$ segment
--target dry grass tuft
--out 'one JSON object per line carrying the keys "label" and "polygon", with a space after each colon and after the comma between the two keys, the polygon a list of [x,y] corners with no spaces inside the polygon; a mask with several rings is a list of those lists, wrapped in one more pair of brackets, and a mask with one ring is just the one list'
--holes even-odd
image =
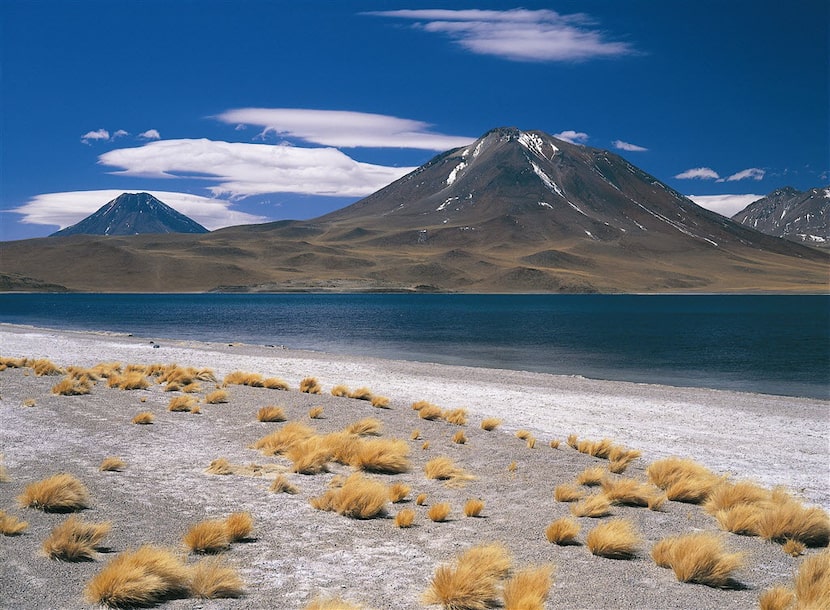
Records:
{"label": "dry grass tuft", "polygon": [[715,515],[721,511],[728,510],[741,505],[758,505],[763,504],[771,500],[771,492],[749,481],[740,481],[735,483],[723,481],[713,489],[711,493],[703,504],[703,509],[711,515]]}
{"label": "dry grass tuft", "polygon": [[354,473],[347,478],[341,487],[329,490],[322,496],[312,499],[311,503],[314,508],[321,510],[333,511],[348,517],[358,519],[370,519],[384,514],[388,500],[388,494],[386,486],[379,482],[365,477],[359,473]]}
{"label": "dry grass tuft", "polygon": [[496,429],[502,422],[502,420],[497,418],[485,418],[481,423],[481,429],[488,431],[492,431]]}
{"label": "dry grass tuft", "polygon": [[266,406],[259,409],[257,413],[257,420],[261,422],[281,422],[286,421],[287,418],[283,409],[278,406]]}
{"label": "dry grass tuft", "polygon": [[515,461],[510,461],[512,462],[508,465],[507,470],[508,472],[513,473],[517,471],[518,467],[518,463]]}
{"label": "dry grass tuft", "polygon": [[466,444],[467,438],[463,430],[457,430],[451,439],[453,443],[460,444]]}
{"label": "dry grass tuft", "polygon": [[45,358],[41,358],[26,363],[33,371],[37,377],[44,376],[60,375],[64,373],[63,369],[54,364],[51,360]]}
{"label": "dry grass tuft", "polygon": [[395,439],[372,439],[362,441],[356,446],[356,450],[349,462],[351,466],[364,471],[387,474],[395,474],[410,471],[411,465],[408,457],[410,450],[405,440]]}
{"label": "dry grass tuft", "polygon": [[776,504],[761,514],[758,520],[757,530],[759,535],[764,539],[782,543],[788,539],[798,541],[810,547],[824,547],[830,543],[830,516],[822,509],[818,507],[806,507],[797,500],[788,496],[784,495]]}
{"label": "dry grass tuft", "polygon": [[571,512],[574,516],[581,517],[600,518],[610,514],[610,502],[604,494],[596,494],[585,498],[575,504],[571,505]]}
{"label": "dry grass tuft", "polygon": [[301,380],[299,387],[300,392],[304,393],[313,394],[322,394],[322,389],[317,379],[313,377],[307,377]]}
{"label": "dry grass tuft", "polygon": [[552,439],[549,443],[550,448],[554,449],[558,449],[560,445],[560,440],[556,439]]}
{"label": "dry grass tuft", "polygon": [[421,447],[422,450],[428,450],[430,446],[430,441],[426,440],[428,441],[424,441]]}
{"label": "dry grass tuft", "polygon": [[586,544],[593,555],[614,559],[632,559],[636,554],[637,548],[642,541],[641,537],[636,531],[632,522],[624,519],[613,519],[597,526],[587,534]]}
{"label": "dry grass tuft", "polygon": [[723,481],[714,475],[708,476],[684,475],[678,478],[670,485],[665,490],[666,496],[669,500],[681,502],[697,504],[705,502],[714,489]]}
{"label": "dry grass tuft", "polygon": [[230,598],[237,598],[242,596],[244,592],[244,584],[236,569],[227,564],[224,559],[217,557],[210,557],[199,561],[192,569],[190,585],[190,592],[193,596],[205,599]]}
{"label": "dry grass tuft", "polygon": [[593,441],[585,439],[578,442],[576,446],[577,451],[585,454],[604,459],[608,458],[614,446],[612,439],[604,438],[599,441]]}
{"label": "dry grass tuft", "polygon": [[266,455],[275,455],[284,453],[292,446],[299,442],[312,437],[315,433],[314,429],[300,422],[292,421],[287,423],[279,429],[259,439],[253,444],[253,448],[259,450]]}
{"label": "dry grass tuft", "polygon": [[0,365],[4,366],[8,368],[23,368],[27,366],[28,359],[24,357],[23,358],[7,357],[0,357]]}
{"label": "dry grass tuft", "polygon": [[208,393],[205,397],[205,403],[210,404],[219,404],[228,402],[229,395],[227,391],[222,389],[217,389],[212,392]]}
{"label": "dry grass tuft", "polygon": [[559,502],[574,502],[582,499],[585,495],[585,491],[579,487],[573,484],[565,483],[566,484],[561,484],[555,487],[554,492],[554,499]]}
{"label": "dry grass tuft", "polygon": [[532,436],[526,440],[526,444],[527,448],[532,449],[535,447],[536,442],[536,438]]}
{"label": "dry grass tuft", "polygon": [[36,400],[32,398],[27,398],[29,399],[24,399],[22,405],[29,408],[36,406]]}
{"label": "dry grass tuft", "polygon": [[318,406],[310,409],[307,416],[311,419],[320,419],[323,414],[325,408]]}
{"label": "dry grass tuft", "polygon": [[372,396],[371,401],[371,406],[378,408],[383,408],[385,409],[390,408],[390,402],[391,402],[389,398],[384,396]]}
{"label": "dry grass tuft", "polygon": [[280,378],[274,377],[263,379],[262,383],[262,387],[268,389],[284,391],[288,391],[290,387],[288,383],[284,380]]}
{"label": "dry grass tuft", "polygon": [[470,517],[479,517],[483,511],[485,504],[483,500],[479,499],[471,498],[466,501],[464,505],[463,510],[465,516]]}
{"label": "dry grass tuft", "polygon": [[784,587],[778,586],[767,590],[762,593],[759,598],[759,610],[787,610],[794,607],[795,595],[793,591]]}
{"label": "dry grass tuft", "polygon": [[600,466],[587,468],[577,475],[576,480],[577,484],[588,486],[597,486],[602,484],[607,477],[607,470]]}
{"label": "dry grass tuft", "polygon": [[659,498],[664,497],[656,489],[649,485],[633,479],[627,478],[625,479],[606,479],[602,481],[603,492],[613,504],[621,505],[645,507],[655,503],[655,498]]}
{"label": "dry grass tuft", "polygon": [[653,462],[646,470],[649,480],[658,487],[666,491],[666,495],[669,500],[691,503],[700,503],[705,501],[724,480],[694,460],[671,457]]}
{"label": "dry grass tuft", "polygon": [[176,396],[169,401],[168,410],[172,412],[191,412],[197,405],[196,400],[191,396]]}
{"label": "dry grass tuft", "polygon": [[381,421],[375,418],[369,417],[350,424],[345,428],[345,432],[352,435],[366,436],[367,435],[380,435],[383,427],[383,425]]}
{"label": "dry grass tuft", "polygon": [[229,475],[233,474],[233,468],[230,462],[225,457],[219,457],[221,458],[214,459],[206,470],[207,473],[217,475]]}
{"label": "dry grass tuft", "polygon": [[301,440],[290,446],[285,452],[286,457],[292,461],[292,471],[300,474],[313,475],[328,471],[328,463],[332,458],[333,454],[330,446],[323,437],[317,436],[313,436]]}
{"label": "dry grass tuft", "polygon": [[85,591],[88,602],[115,607],[148,606],[173,598],[186,596],[189,589],[191,574],[190,570],[179,557],[167,550],[145,544],[136,551],[121,553],[105,566],[88,584]]}
{"label": "dry grass tuft", "polygon": [[83,509],[88,507],[90,500],[88,491],[81,481],[70,474],[61,473],[48,478],[28,485],[17,499],[22,506],[39,509],[45,512],[71,512]]}
{"label": "dry grass tuft", "polygon": [[331,395],[337,397],[348,397],[350,393],[350,389],[345,385],[339,384],[334,386],[331,390]]}
{"label": "dry grass tuft", "polygon": [[231,542],[236,542],[249,540],[253,529],[253,518],[249,512],[236,512],[228,516],[225,520],[225,525],[228,537]]}
{"label": "dry grass tuft", "polygon": [[290,482],[284,475],[280,474],[274,480],[268,490],[275,493],[287,493],[293,495],[299,493],[299,488]]}
{"label": "dry grass tuft", "polygon": [[410,435],[410,440],[419,440],[421,437],[421,433],[420,429],[415,429],[414,428]]}
{"label": "dry grass tuft", "polygon": [[450,410],[443,413],[442,418],[448,423],[461,426],[466,425],[468,420],[468,413],[466,409],[462,408],[457,408],[459,409]]}
{"label": "dry grass tuft", "polygon": [[562,546],[577,545],[578,543],[576,538],[582,528],[574,519],[567,517],[562,517],[551,522],[547,527],[545,531],[545,536],[549,542]]}
{"label": "dry grass tuft", "polygon": [[419,416],[422,419],[432,421],[440,419],[443,415],[443,411],[440,407],[427,403],[429,404],[424,405],[418,410]]}
{"label": "dry grass tuft", "polygon": [[661,540],[653,548],[651,554],[658,566],[671,568],[679,581],[697,583],[718,588],[728,588],[736,586],[732,576],[733,572],[743,565],[743,557],[741,553],[727,553],[724,549],[723,538],[707,532],[699,532]]}
{"label": "dry grass tuft", "polygon": [[66,377],[51,388],[51,393],[58,395],[70,396],[81,395],[88,395],[91,391],[91,383],[88,378],[84,377],[80,378]]}
{"label": "dry grass tuft", "polygon": [[716,512],[714,516],[721,528],[730,532],[741,535],[754,536],[758,535],[760,518],[763,512],[763,508],[753,504],[737,504],[727,509],[723,509]]}
{"label": "dry grass tuft", "polygon": [[504,583],[503,595],[504,605],[506,609],[527,610],[544,610],[544,605],[552,585],[552,579],[555,568],[551,565],[546,565],[520,570]]}
{"label": "dry grass tuft", "polygon": [[367,387],[361,387],[356,389],[348,394],[349,398],[360,400],[368,401],[372,401],[372,393]]}
{"label": "dry grass tuft", "polygon": [[451,509],[451,505],[446,502],[440,502],[430,506],[427,513],[428,518],[434,522],[445,522],[449,516]]}
{"label": "dry grass tuft", "polygon": [[426,504],[428,497],[426,493],[420,493],[416,498],[416,505],[422,506]]}
{"label": "dry grass tuft", "polygon": [[126,463],[119,457],[115,456],[111,456],[104,459],[100,465],[99,468],[100,471],[115,471],[117,472],[122,470],[126,467]]}
{"label": "dry grass tuft", "polygon": [[802,562],[795,578],[795,591],[798,608],[811,609],[830,608],[830,551],[826,550],[806,558]]}
{"label": "dry grass tuft", "polygon": [[424,400],[413,402],[411,406],[413,410],[419,411],[424,407],[432,404],[425,400]]}
{"label": "dry grass tuft", "polygon": [[90,561],[95,559],[97,549],[103,539],[111,531],[111,523],[107,522],[101,523],[91,523],[82,521],[73,515],[52,530],[49,536],[44,542],[42,547],[47,556],[53,559],[65,561]]}
{"label": "dry grass tuft", "polygon": [[28,523],[21,520],[14,516],[9,514],[2,510],[0,510],[0,534],[7,536],[12,536],[19,535],[28,528]]}
{"label": "dry grass tuft", "polygon": [[133,417],[131,421],[133,424],[146,425],[154,423],[154,417],[153,413],[148,411],[144,411],[139,413]]}
{"label": "dry grass tuft", "polygon": [[519,429],[515,434],[516,437],[521,440],[525,440],[529,439],[532,435],[533,434],[529,431],[524,429]]}
{"label": "dry grass tuft", "polygon": [[802,555],[806,549],[806,546],[802,543],[798,541],[790,539],[787,539],[782,546],[782,550],[787,554],[793,557],[797,557]]}
{"label": "dry grass tuft", "polygon": [[303,610],[363,610],[363,606],[355,605],[345,601],[341,597],[327,598],[317,597],[306,605]]}
{"label": "dry grass tuft", "polygon": [[396,482],[389,486],[389,498],[392,503],[398,503],[403,501],[409,494],[411,490],[410,486],[400,482]]}
{"label": "dry grass tuft", "polygon": [[411,509],[406,508],[399,511],[395,516],[395,525],[400,528],[408,528],[412,526],[416,515],[415,511]]}
{"label": "dry grass tuft", "polygon": [[426,477],[431,479],[455,481],[470,480],[474,477],[459,467],[448,457],[436,457],[426,463],[425,468],[425,473]]}
{"label": "dry grass tuft", "polygon": [[186,547],[192,551],[198,553],[218,553],[227,550],[231,542],[225,520],[212,519],[200,522],[193,525],[183,537],[183,541]]}
{"label": "dry grass tuft", "polygon": [[430,588],[424,593],[423,600],[425,604],[441,604],[447,610],[486,610],[492,607],[497,597],[497,586],[500,579],[505,577],[510,569],[511,559],[507,550],[499,544],[475,546],[457,557],[453,564],[439,566],[435,571]]}

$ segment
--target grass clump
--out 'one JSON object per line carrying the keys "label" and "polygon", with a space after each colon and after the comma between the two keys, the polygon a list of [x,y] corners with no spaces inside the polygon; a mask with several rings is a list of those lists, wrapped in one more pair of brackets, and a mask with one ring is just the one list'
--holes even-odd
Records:
{"label": "grass clump", "polygon": [[607,470],[600,466],[586,468],[576,476],[576,484],[588,486],[597,486],[602,484],[607,477]]}
{"label": "grass clump", "polygon": [[385,409],[390,408],[390,402],[391,402],[389,398],[384,396],[375,396],[377,395],[371,397],[371,406],[378,408],[383,408]]}
{"label": "grass clump", "polygon": [[613,504],[631,506],[646,507],[656,502],[655,497],[663,497],[656,489],[649,485],[633,479],[626,478],[624,479],[606,479],[602,481],[603,492]]}
{"label": "grass clump", "polygon": [[448,518],[451,511],[451,505],[446,502],[440,502],[430,506],[427,513],[429,519],[434,522],[445,522]]}
{"label": "grass clump", "polygon": [[432,421],[439,420],[443,416],[443,412],[441,408],[435,405],[429,403],[422,406],[418,411],[420,418],[425,420]]}
{"label": "grass clump", "polygon": [[253,448],[259,450],[266,455],[274,455],[281,454],[287,451],[290,447],[299,442],[312,437],[315,433],[314,429],[300,422],[292,421],[286,424],[277,430],[259,439],[253,444]]}
{"label": "grass clump", "polygon": [[126,464],[120,457],[112,456],[104,459],[100,465],[99,468],[100,471],[114,471],[118,472],[122,470],[126,467]]}
{"label": "grass clump", "polygon": [[787,539],[782,545],[782,550],[787,554],[793,557],[797,557],[802,555],[806,549],[805,545],[797,540]]}
{"label": "grass clump", "polygon": [[359,473],[354,473],[347,478],[341,487],[329,490],[323,495],[311,500],[312,506],[319,510],[333,511],[345,516],[356,519],[371,519],[384,514],[388,500],[388,492],[386,486],[379,482],[365,477]]}
{"label": "grass clump", "polygon": [[717,588],[729,588],[735,586],[733,572],[743,565],[743,556],[739,553],[729,553],[724,550],[723,538],[707,532],[699,532],[661,540],[652,549],[651,556],[660,567],[672,568],[678,581],[697,583]]}
{"label": "grass clump", "polygon": [[88,378],[84,377],[80,378],[75,378],[67,376],[51,388],[52,394],[67,396],[86,395],[90,393],[92,385]]}
{"label": "grass clump", "polygon": [[287,418],[283,409],[278,406],[266,406],[259,409],[257,413],[257,420],[261,422],[281,422],[286,421]]}
{"label": "grass clump", "polygon": [[292,461],[292,471],[300,474],[313,475],[328,471],[328,463],[332,458],[332,450],[323,437],[313,436],[308,438],[301,440],[294,444],[285,451],[286,457]]}
{"label": "grass clump", "polygon": [[354,399],[367,401],[371,401],[373,394],[367,387],[361,387],[349,392],[348,397]]}
{"label": "grass clump", "polygon": [[96,556],[96,550],[103,539],[111,531],[111,523],[107,522],[101,523],[93,523],[82,521],[73,515],[53,529],[48,537],[43,543],[42,547],[47,556],[53,559],[65,561],[93,561]]}
{"label": "grass clump", "polygon": [[496,429],[502,422],[502,420],[497,418],[486,418],[481,422],[480,426],[482,430],[488,431],[492,431]]}
{"label": "grass clump", "polygon": [[146,544],[135,551],[128,551],[120,554],[107,564],[88,584],[85,590],[86,597],[89,602],[115,607],[148,606],[173,598],[186,596],[190,587],[191,572],[180,557],[165,549]]}
{"label": "grass clump", "polygon": [[389,486],[389,498],[392,503],[398,503],[403,501],[409,494],[411,490],[410,486],[400,482],[397,482]]}
{"label": "grass clump", "polygon": [[288,391],[290,387],[288,383],[284,380],[280,378],[274,377],[266,378],[262,381],[262,387],[269,389],[283,391]]}
{"label": "grass clump", "polygon": [[168,410],[172,412],[192,412],[197,405],[196,400],[191,396],[176,396],[169,401]]}
{"label": "grass clump", "polygon": [[206,470],[207,473],[211,474],[224,476],[233,474],[233,468],[231,463],[224,457],[220,457],[211,461],[211,462]]}
{"label": "grass clump", "polygon": [[498,597],[498,582],[507,575],[512,561],[507,550],[501,544],[491,544],[474,547],[458,556],[453,563],[439,566],[434,573],[431,585],[424,595],[422,600],[427,604],[441,604],[448,610],[486,610],[494,605]]}
{"label": "grass clump", "polygon": [[350,393],[348,386],[341,384],[333,386],[330,392],[332,396],[339,397],[348,397]]}
{"label": "grass clump", "polygon": [[249,512],[236,512],[228,516],[225,520],[225,526],[229,540],[232,542],[237,542],[249,540],[253,529],[253,518]]}
{"label": "grass clump", "polygon": [[372,439],[361,441],[357,446],[354,455],[350,461],[350,465],[363,471],[386,474],[396,474],[409,471],[411,467],[409,456],[410,449],[406,441],[399,439]]}
{"label": "grass clump", "polygon": [[322,394],[322,389],[317,379],[313,377],[307,377],[301,380],[299,387],[300,392],[304,393],[313,394]]}
{"label": "grass clump", "polygon": [[802,561],[795,579],[795,591],[797,602],[799,608],[830,608],[830,551],[826,550],[806,558]]}
{"label": "grass clump", "polygon": [[395,516],[394,521],[396,526],[400,528],[408,528],[412,526],[414,522],[416,514],[414,510],[405,508],[398,512]]}
{"label": "grass clump", "polygon": [[806,507],[797,500],[784,494],[773,494],[775,504],[759,516],[757,527],[758,534],[764,539],[782,543],[788,539],[800,542],[810,547],[820,547],[827,546],[830,541],[830,516],[822,509],[818,507]]}
{"label": "grass clump", "polygon": [[560,445],[560,440],[556,439],[552,439],[549,443],[549,447],[553,449],[558,449]]}
{"label": "grass clump", "polygon": [[137,414],[132,418],[131,423],[141,425],[148,425],[154,423],[154,417],[153,413],[148,411],[144,411]]}
{"label": "grass clump", "polygon": [[200,522],[190,527],[183,539],[185,546],[193,552],[198,553],[208,553],[212,554],[222,552],[228,549],[231,542],[225,520],[213,519]]}
{"label": "grass clump", "polygon": [[470,517],[479,517],[483,511],[485,504],[483,500],[475,498],[471,498],[466,501],[464,505],[463,510],[465,516]]}
{"label": "grass clump", "polygon": [[363,610],[363,606],[351,604],[340,597],[329,598],[317,597],[306,605],[303,610]]}
{"label": "grass clump", "polygon": [[622,519],[613,519],[597,526],[587,534],[586,544],[593,555],[614,559],[630,559],[634,557],[638,546],[641,542],[641,538],[630,521]]}
{"label": "grass clump", "polygon": [[503,592],[504,608],[522,610],[544,610],[544,605],[551,587],[554,569],[553,565],[547,565],[528,568],[519,571],[505,582]]}
{"label": "grass clump", "polygon": [[795,596],[794,592],[785,587],[779,586],[767,590],[762,593],[759,598],[759,610],[786,610],[794,608]]}
{"label": "grass clump", "polygon": [[610,509],[611,505],[607,497],[603,494],[596,494],[585,498],[570,507],[571,512],[574,516],[581,517],[600,518],[609,515],[611,511]]}
{"label": "grass clump", "polygon": [[705,501],[724,480],[694,460],[671,457],[656,461],[648,466],[646,473],[650,481],[659,488],[664,489],[669,500],[691,503],[701,503]]}
{"label": "grass clump", "polygon": [[459,467],[448,457],[436,457],[426,463],[425,468],[425,474],[427,478],[454,482],[474,479],[474,477]]}
{"label": "grass clump", "polygon": [[447,422],[451,424],[462,426],[466,425],[468,420],[468,411],[463,408],[457,408],[459,409],[449,410],[442,413],[442,418]]}
{"label": "grass clump", "polygon": [[204,399],[206,404],[217,404],[228,403],[229,395],[227,391],[223,389],[217,389],[207,394]]}
{"label": "grass clump", "polygon": [[48,478],[28,485],[17,499],[22,506],[39,509],[45,512],[71,512],[87,508],[90,501],[88,490],[79,480],[69,473],[61,473]]}
{"label": "grass clump", "polygon": [[383,425],[381,421],[376,418],[368,417],[348,425],[344,431],[348,434],[362,436],[366,436],[370,435],[375,436],[380,435],[382,430]]}
{"label": "grass clump", "polygon": [[577,545],[577,536],[582,528],[574,519],[567,517],[562,517],[551,522],[545,530],[545,536],[549,542],[562,546]]}
{"label": "grass clump", "polygon": [[15,536],[20,534],[28,528],[28,523],[19,519],[14,516],[9,514],[2,510],[0,510],[0,534],[7,536]]}
{"label": "grass clump", "polygon": [[453,443],[460,444],[466,444],[467,438],[463,430],[459,430],[454,433],[451,439]]}
{"label": "grass clump", "polygon": [[324,407],[318,406],[310,409],[307,416],[311,419],[320,419],[324,411]]}
{"label": "grass clump", "polygon": [[516,431],[515,435],[518,439],[526,441],[533,436],[532,435],[532,434],[529,430],[521,429],[517,431]]}
{"label": "grass clump", "polygon": [[426,493],[420,493],[416,498],[416,505],[422,506],[426,504],[428,497]]}
{"label": "grass clump", "polygon": [[37,377],[60,375],[64,373],[64,371],[50,360],[46,358],[43,358],[25,362],[27,367],[28,365],[33,371]]}
{"label": "grass clump", "polygon": [[299,493],[299,488],[290,482],[285,475],[279,474],[274,480],[268,490],[275,493],[286,493],[294,495]]}
{"label": "grass clump", "polygon": [[205,599],[230,598],[237,598],[242,596],[244,592],[244,584],[236,569],[231,566],[223,559],[219,557],[209,557],[198,562],[192,569],[190,584],[190,592],[193,596]]}

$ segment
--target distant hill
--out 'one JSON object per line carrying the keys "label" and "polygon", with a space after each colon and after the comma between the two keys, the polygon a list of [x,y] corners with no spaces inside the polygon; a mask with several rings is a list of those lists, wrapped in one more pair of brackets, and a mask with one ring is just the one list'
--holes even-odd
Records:
{"label": "distant hill", "polygon": [[231,227],[198,235],[66,236],[0,243],[0,272],[15,273],[46,283],[60,284],[72,290],[173,292],[180,291],[404,291],[520,292],[827,292],[829,253],[758,232],[703,208],[614,153],[562,141],[542,132],[498,127],[468,146],[445,152],[381,190],[353,204],[316,219]]}
{"label": "distant hill", "polygon": [[94,213],[76,224],[53,233],[50,237],[84,234],[89,235],[128,235],[174,233],[208,233],[207,229],[148,193],[123,193],[100,208]]}
{"label": "distant hill", "polygon": [[819,246],[830,247],[830,187],[813,188],[807,191],[799,191],[791,187],[785,187],[774,191],[765,197],[754,202],[731,218],[735,221],[770,235]]}

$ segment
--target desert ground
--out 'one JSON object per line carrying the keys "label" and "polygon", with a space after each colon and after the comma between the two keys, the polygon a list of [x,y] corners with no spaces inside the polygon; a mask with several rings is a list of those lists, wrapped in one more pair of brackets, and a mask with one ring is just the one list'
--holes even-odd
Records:
{"label": "desert ground", "polygon": [[[801,562],[827,549],[808,547],[800,557],[789,556],[778,543],[721,531],[716,520],[699,505],[668,500],[657,510],[616,504],[605,518],[579,517],[578,545],[559,546],[546,540],[545,529],[552,520],[571,515],[572,503],[554,501],[553,490],[590,467],[607,468],[609,461],[577,451],[566,442],[569,436],[613,442],[642,452],[622,474],[606,474],[611,481],[624,477],[646,481],[646,467],[669,456],[689,457],[730,481],[751,481],[766,488],[781,486],[806,505],[830,509],[830,403],[821,400],[593,380],[544,374],[353,357],[273,347],[186,342],[144,337],[0,325],[0,357],[50,358],[58,366],[91,367],[100,363],[145,364],[159,363],[212,369],[218,382],[200,382],[199,414],[168,411],[170,397],[181,395],[152,382],[147,389],[120,390],[98,380],[87,395],[65,396],[51,393],[60,376],[38,376],[27,367],[0,370],[0,452],[7,481],[0,483],[0,509],[29,523],[20,536],[0,536],[0,608],[94,608],[84,597],[84,586],[116,555],[146,543],[169,547],[196,561],[181,540],[192,524],[246,510],[253,518],[253,534],[221,554],[244,580],[244,595],[233,599],[171,599],[160,604],[166,608],[304,608],[315,598],[340,598],[358,607],[402,610],[429,607],[422,602],[436,569],[475,544],[498,541],[510,549],[513,570],[548,563],[556,568],[545,608],[740,609],[757,607],[759,594],[776,585],[789,585]],[[257,421],[259,408],[280,405],[289,421],[300,421],[322,434],[334,433],[359,420],[373,417],[381,422],[380,439],[402,439],[408,444],[411,467],[403,473],[365,475],[386,484],[405,483],[411,490],[402,503],[388,503],[379,518],[357,519],[314,508],[310,502],[353,468],[331,461],[326,472],[312,475],[292,473],[292,462],[282,455],[265,455],[250,445],[287,424]],[[94,561],[66,562],[50,560],[41,549],[44,538],[68,516],[24,507],[16,500],[28,485],[61,472],[73,474],[88,488],[91,502],[78,516],[87,521],[113,523]],[[728,589],[679,582],[671,569],[658,568],[648,551],[662,538],[701,531],[721,533],[726,549],[745,554]],[[594,527],[617,517],[631,520],[640,538],[632,559],[610,559],[591,554],[585,538]],[[289,391],[229,384],[227,403],[207,404],[203,398],[235,370],[285,379]],[[445,455],[474,478],[449,483],[425,477],[426,462]],[[466,425],[421,419],[411,404],[425,400],[446,410],[467,409]],[[373,395],[389,397],[389,408],[376,408],[369,401],[331,395],[336,385],[369,388]],[[270,492],[271,481],[280,473],[299,488],[298,494]],[[430,507],[442,501],[451,505],[449,520],[435,523],[426,516]],[[415,510],[414,527],[397,528],[393,517],[402,509]],[[227,459],[234,473],[225,476],[205,472],[218,457]],[[462,507],[471,497],[485,502],[480,517],[466,517]],[[121,471],[99,471],[102,459],[117,455],[126,463]],[[299,392],[300,381],[310,375],[319,381],[321,394]],[[133,425],[131,419],[142,410],[154,413],[152,425]],[[482,430],[481,421],[494,416],[502,421],[494,431]],[[527,431],[536,441],[533,447],[515,433]],[[460,429],[467,438],[463,445],[452,440]],[[311,419],[308,413],[321,406],[322,416]],[[414,500],[426,493],[423,506]]]}

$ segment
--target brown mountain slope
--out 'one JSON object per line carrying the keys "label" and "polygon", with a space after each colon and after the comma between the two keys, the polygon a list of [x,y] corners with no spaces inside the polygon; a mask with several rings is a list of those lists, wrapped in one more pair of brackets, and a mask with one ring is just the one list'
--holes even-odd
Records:
{"label": "brown mountain slope", "polygon": [[702,208],[611,152],[561,142],[543,133],[504,128],[490,131],[474,144],[439,155],[424,166],[357,203],[317,219],[227,228],[204,235],[172,235],[52,238],[0,244],[0,272],[15,273],[78,290],[139,291],[272,290],[437,290],[480,292],[515,292],[826,291],[830,258],[827,253],[759,233]]}

